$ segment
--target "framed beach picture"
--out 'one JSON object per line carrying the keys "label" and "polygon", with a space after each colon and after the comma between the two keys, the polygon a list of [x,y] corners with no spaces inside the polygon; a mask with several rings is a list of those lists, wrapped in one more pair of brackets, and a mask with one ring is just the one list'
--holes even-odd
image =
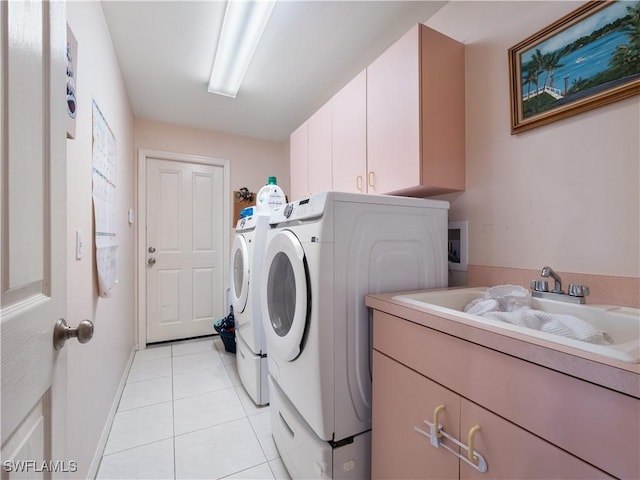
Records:
{"label": "framed beach picture", "polygon": [[515,134],[539,126],[640,93],[640,0],[590,1],[549,26],[509,49],[511,112],[511,133]]}

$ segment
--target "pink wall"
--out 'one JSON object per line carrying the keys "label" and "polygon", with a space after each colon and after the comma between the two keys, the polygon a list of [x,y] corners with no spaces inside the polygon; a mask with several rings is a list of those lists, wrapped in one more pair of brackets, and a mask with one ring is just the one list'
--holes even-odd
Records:
{"label": "pink wall", "polygon": [[450,219],[469,221],[469,263],[478,266],[537,270],[548,264],[558,271],[630,278],[636,291],[640,274],[640,97],[636,96],[516,135],[510,135],[508,49],[585,2],[460,2],[449,3],[426,23],[430,26],[466,44],[466,76],[467,184],[465,193],[447,196],[451,202]]}
{"label": "pink wall", "polygon": [[[92,341],[82,346],[77,342],[68,342],[68,426],[67,431],[68,453],[78,464],[77,478],[92,478],[102,451],[101,441],[106,440],[105,426],[116,397],[120,383],[134,347],[134,228],[127,223],[127,208],[135,206],[134,181],[133,115],[101,7],[100,2],[68,2],[67,7],[67,20],[78,42],[78,55],[76,68],[78,111],[76,125],[76,138],[67,142],[68,278],[68,322],[74,326],[84,318],[94,321],[95,333]],[[117,219],[119,284],[113,286],[111,298],[99,298],[97,292],[94,253],[92,199],[92,98],[96,101],[115,136],[118,150],[117,177]],[[85,252],[83,260],[75,260],[75,230],[84,232]]]}
{"label": "pink wall", "polygon": [[139,148],[197,155],[229,160],[231,167],[231,192],[245,186],[255,193],[266,183],[269,176],[276,176],[279,184],[286,194],[289,195],[289,151],[288,142],[275,142],[235,135],[168,124],[137,118],[135,122],[135,147]]}

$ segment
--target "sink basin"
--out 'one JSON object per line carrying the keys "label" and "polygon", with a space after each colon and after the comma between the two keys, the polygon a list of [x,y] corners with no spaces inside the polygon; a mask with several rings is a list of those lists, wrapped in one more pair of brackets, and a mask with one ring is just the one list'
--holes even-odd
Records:
{"label": "sink basin", "polygon": [[609,345],[597,345],[532,329],[466,313],[463,311],[465,306],[475,299],[483,297],[487,287],[479,287],[415,293],[393,296],[394,300],[445,314],[450,317],[452,315],[472,324],[487,325],[564,345],[629,363],[640,364],[640,309],[602,305],[574,304],[553,300],[538,298],[531,298],[531,308],[551,313],[572,315],[588,322],[596,328],[609,334],[614,342]]}

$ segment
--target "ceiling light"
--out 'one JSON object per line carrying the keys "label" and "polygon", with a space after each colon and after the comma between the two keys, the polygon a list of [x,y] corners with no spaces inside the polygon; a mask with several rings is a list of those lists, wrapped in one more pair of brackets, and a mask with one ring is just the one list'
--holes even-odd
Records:
{"label": "ceiling light", "polygon": [[275,5],[275,0],[257,0],[253,1],[239,0],[228,0],[224,19],[208,87],[209,92],[227,96],[235,98],[270,16]]}

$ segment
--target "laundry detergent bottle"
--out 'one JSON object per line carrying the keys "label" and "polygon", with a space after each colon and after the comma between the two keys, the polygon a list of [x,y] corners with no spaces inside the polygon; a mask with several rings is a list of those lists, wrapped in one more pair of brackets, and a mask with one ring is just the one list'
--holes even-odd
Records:
{"label": "laundry detergent bottle", "polygon": [[258,213],[269,213],[278,206],[286,204],[286,198],[284,193],[281,188],[277,184],[277,180],[275,176],[270,176],[266,185],[261,188],[258,193],[256,207]]}

